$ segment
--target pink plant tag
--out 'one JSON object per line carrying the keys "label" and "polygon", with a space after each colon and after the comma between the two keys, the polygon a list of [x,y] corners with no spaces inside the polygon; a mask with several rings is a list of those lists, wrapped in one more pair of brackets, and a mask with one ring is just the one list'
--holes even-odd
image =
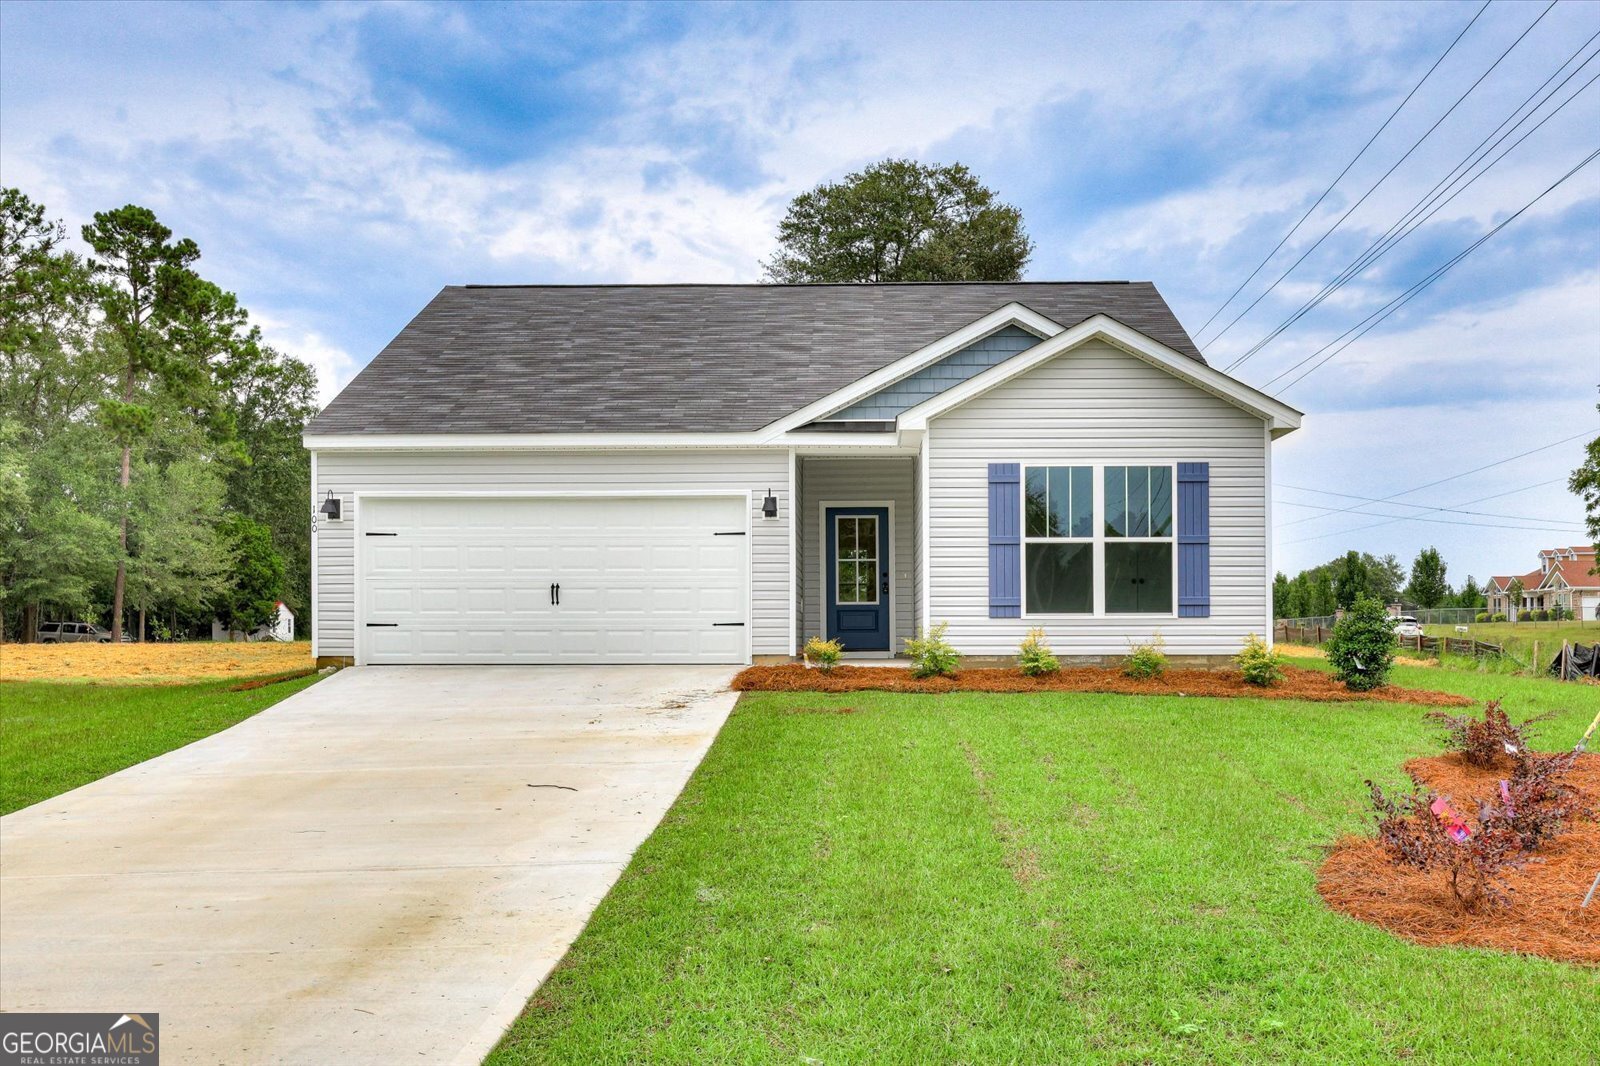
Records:
{"label": "pink plant tag", "polygon": [[1430,806],[1430,810],[1445,826],[1445,832],[1454,842],[1463,843],[1470,838],[1471,834],[1462,818],[1443,797],[1436,797]]}

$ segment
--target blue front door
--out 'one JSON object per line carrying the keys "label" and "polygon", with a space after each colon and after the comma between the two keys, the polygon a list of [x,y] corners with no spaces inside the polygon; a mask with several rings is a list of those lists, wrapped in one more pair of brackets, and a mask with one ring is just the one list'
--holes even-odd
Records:
{"label": "blue front door", "polygon": [[878,507],[841,507],[825,509],[825,629],[828,638],[840,640],[846,651],[890,651],[890,589],[888,508]]}

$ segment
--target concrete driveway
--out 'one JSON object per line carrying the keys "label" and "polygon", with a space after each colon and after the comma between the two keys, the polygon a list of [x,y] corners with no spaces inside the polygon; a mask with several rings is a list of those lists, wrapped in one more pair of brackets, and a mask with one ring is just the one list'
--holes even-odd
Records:
{"label": "concrete driveway", "polygon": [[163,1063],[477,1063],[554,965],[697,766],[734,702],[727,668],[436,667],[348,669],[224,732],[0,820],[0,1010],[159,1012]]}

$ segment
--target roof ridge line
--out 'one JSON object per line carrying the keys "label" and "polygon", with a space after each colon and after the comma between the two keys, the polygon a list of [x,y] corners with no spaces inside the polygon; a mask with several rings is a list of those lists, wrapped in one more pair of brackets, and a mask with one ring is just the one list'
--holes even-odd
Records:
{"label": "roof ridge line", "polygon": [[777,290],[784,289],[917,287],[948,286],[1043,286],[1132,285],[1139,284],[1154,285],[1151,281],[1139,279],[1092,279],[1086,280],[974,281],[836,282],[794,283],[732,282],[667,282],[645,283],[615,282],[585,283],[464,283],[443,286],[447,288],[472,289],[506,289],[529,288],[553,289],[642,288],[741,288]]}

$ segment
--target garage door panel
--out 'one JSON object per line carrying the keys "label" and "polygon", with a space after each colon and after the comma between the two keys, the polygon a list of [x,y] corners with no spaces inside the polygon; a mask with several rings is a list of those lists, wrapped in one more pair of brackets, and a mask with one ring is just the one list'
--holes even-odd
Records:
{"label": "garage door panel", "polygon": [[[366,500],[362,516],[366,529],[396,536],[362,538],[363,621],[395,624],[364,629],[365,661],[377,663],[743,662],[747,655],[747,633],[742,624],[749,615],[748,537],[721,535],[743,532],[749,501],[732,498],[633,497],[596,499],[464,498]],[[560,606],[551,603],[550,584],[561,583]]]}

